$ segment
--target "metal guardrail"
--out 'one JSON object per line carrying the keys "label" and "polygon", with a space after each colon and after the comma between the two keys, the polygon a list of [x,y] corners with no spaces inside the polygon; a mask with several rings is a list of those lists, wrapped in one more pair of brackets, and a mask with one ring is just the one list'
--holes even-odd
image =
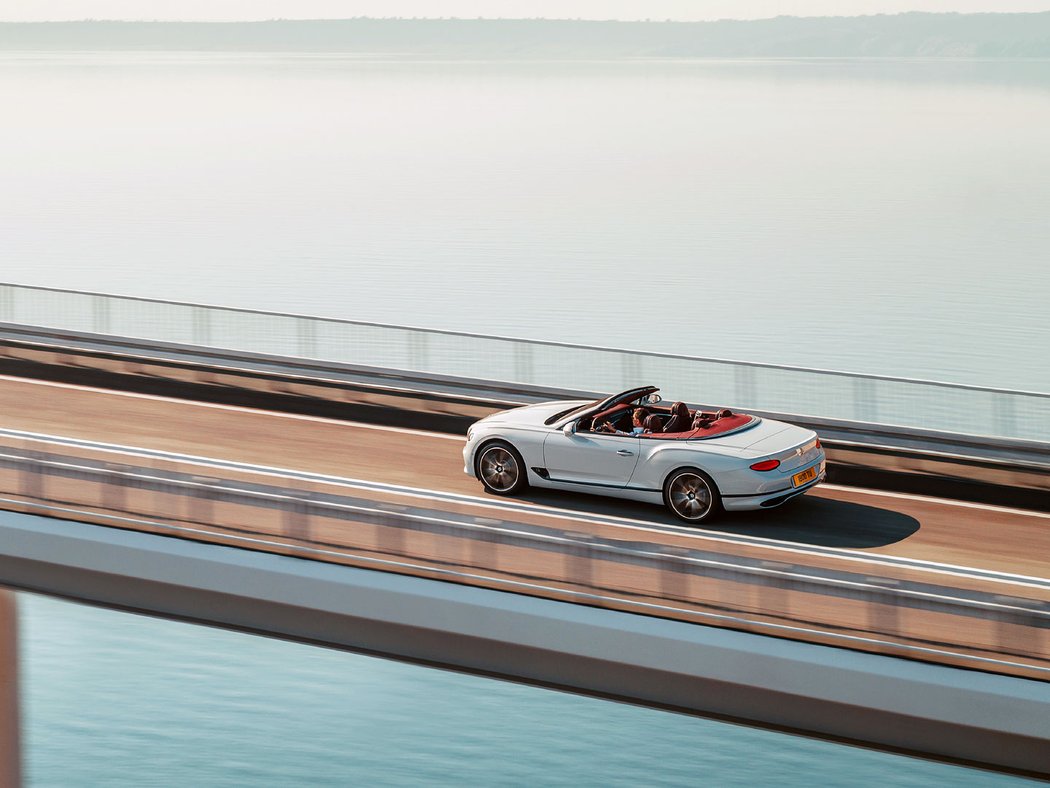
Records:
{"label": "metal guardrail", "polygon": [[1021,391],[924,380],[505,337],[140,298],[0,283],[0,322],[6,322],[253,353],[266,354],[583,391],[614,391],[647,382],[660,385],[666,396],[695,402],[721,403],[735,407],[876,424],[946,431],[959,434],[1050,441],[1050,393]]}
{"label": "metal guardrail", "polygon": [[224,534],[251,535],[257,548],[281,551],[301,544],[321,549],[328,560],[385,557],[445,572],[452,569],[528,583],[533,592],[556,596],[568,589],[634,604],[659,602],[661,612],[687,618],[731,616],[808,628],[819,637],[874,635],[897,645],[935,654],[978,667],[995,670],[998,657],[1030,661],[1018,668],[1025,674],[1050,680],[1047,632],[1050,628],[1050,602],[1014,594],[993,594],[927,582],[756,559],[752,557],[595,536],[532,523],[487,518],[480,522],[468,514],[410,507],[391,502],[261,481],[248,472],[219,477],[163,459],[87,452],[71,455],[69,446],[5,439],[0,447],[0,490],[6,506],[41,503],[87,518],[150,530],[150,523],[180,524],[179,536],[222,542]]}

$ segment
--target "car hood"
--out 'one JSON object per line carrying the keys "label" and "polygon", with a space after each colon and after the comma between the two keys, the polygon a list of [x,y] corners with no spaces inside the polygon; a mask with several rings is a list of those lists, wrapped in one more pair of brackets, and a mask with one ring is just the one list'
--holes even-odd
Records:
{"label": "car hood", "polygon": [[572,409],[588,404],[592,400],[581,400],[573,401],[560,400],[533,404],[498,412],[486,417],[480,421],[487,424],[498,423],[508,423],[526,425],[543,425],[546,419],[560,412]]}

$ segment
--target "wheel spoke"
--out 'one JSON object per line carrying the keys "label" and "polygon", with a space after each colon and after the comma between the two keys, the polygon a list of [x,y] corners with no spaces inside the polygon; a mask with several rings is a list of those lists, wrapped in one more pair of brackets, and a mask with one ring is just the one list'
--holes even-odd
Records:
{"label": "wheel spoke", "polygon": [[511,489],[517,482],[519,470],[518,465],[512,453],[502,447],[494,446],[484,453],[479,463],[482,479],[490,488],[499,492],[504,492]]}
{"label": "wheel spoke", "polygon": [[706,481],[701,477],[692,473],[682,473],[671,482],[668,491],[668,499],[675,512],[686,519],[695,520],[703,518],[710,510],[713,498],[711,491]]}

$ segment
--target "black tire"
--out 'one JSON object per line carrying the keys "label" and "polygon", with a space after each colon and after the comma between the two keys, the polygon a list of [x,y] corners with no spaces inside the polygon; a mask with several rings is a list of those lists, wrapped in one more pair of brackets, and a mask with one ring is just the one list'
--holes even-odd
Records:
{"label": "black tire", "polygon": [[706,522],[715,517],[721,509],[721,496],[713,479],[703,471],[692,467],[678,468],[668,476],[663,486],[663,497],[665,505],[677,518],[694,525]]}
{"label": "black tire", "polygon": [[528,487],[527,468],[519,452],[512,446],[504,441],[492,441],[480,446],[475,455],[475,474],[481,481],[487,491],[496,495],[511,496],[519,494]]}

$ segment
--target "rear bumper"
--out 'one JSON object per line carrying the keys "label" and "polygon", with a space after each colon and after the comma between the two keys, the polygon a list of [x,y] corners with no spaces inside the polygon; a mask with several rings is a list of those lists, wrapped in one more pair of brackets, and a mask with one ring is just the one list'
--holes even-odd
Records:
{"label": "rear bumper", "polygon": [[735,511],[752,510],[777,507],[794,498],[804,494],[825,480],[827,473],[825,468],[819,474],[816,479],[801,487],[761,494],[753,496],[741,496],[723,497],[723,508],[728,511]]}

